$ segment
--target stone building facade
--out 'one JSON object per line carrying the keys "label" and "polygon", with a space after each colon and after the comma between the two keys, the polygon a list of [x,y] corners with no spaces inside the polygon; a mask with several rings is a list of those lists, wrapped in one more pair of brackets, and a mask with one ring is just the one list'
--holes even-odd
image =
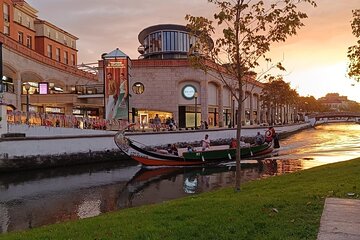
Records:
{"label": "stone building facade", "polygon": [[[152,26],[143,30],[139,35],[139,40],[141,44],[138,51],[142,54],[139,60],[132,60],[132,65],[130,83],[130,92],[132,95],[130,99],[130,105],[137,110],[136,121],[145,127],[151,127],[152,120],[157,113],[164,123],[167,118],[173,118],[180,128],[188,128],[199,127],[202,121],[206,121],[210,127],[220,127],[236,125],[237,103],[233,99],[230,91],[225,84],[212,74],[192,67],[187,59],[187,55],[194,39],[188,35],[188,28],[178,25],[167,24]],[[242,116],[242,124],[247,125],[260,124],[266,122],[265,110],[261,108],[260,96],[262,89],[262,84],[250,79],[247,85],[244,86],[243,91],[246,96]],[[136,85],[143,85],[143,94],[136,94]]]}

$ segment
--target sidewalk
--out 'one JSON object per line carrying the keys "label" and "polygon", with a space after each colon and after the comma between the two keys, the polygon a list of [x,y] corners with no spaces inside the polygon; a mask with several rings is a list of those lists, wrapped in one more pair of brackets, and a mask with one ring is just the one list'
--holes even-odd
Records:
{"label": "sidewalk", "polygon": [[327,198],[325,204],[321,219],[319,232],[317,240],[360,240],[360,200],[349,199]]}

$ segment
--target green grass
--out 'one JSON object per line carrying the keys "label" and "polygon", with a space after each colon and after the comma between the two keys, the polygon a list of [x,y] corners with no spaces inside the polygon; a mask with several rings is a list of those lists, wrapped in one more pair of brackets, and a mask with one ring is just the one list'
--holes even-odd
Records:
{"label": "green grass", "polygon": [[102,215],[97,217],[42,227],[27,231],[0,235],[0,239],[130,239],[230,239],[316,239],[325,198],[330,197],[346,198],[348,192],[359,192],[360,158],[353,160],[319,167],[304,171],[251,182],[243,185],[241,192],[234,192],[233,188],[229,188],[172,201],[161,204],[128,209]]}

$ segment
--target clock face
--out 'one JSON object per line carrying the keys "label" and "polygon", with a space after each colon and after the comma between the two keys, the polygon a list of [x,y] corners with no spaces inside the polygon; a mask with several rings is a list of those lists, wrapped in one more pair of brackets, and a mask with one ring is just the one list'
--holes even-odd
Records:
{"label": "clock face", "polygon": [[191,85],[187,85],[183,87],[182,92],[183,97],[187,99],[193,99],[196,91],[195,87]]}

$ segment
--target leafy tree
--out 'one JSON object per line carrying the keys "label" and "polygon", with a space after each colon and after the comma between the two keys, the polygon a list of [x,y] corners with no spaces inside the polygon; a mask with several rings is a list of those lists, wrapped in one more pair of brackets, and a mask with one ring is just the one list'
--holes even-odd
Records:
{"label": "leafy tree", "polygon": [[270,124],[275,124],[274,114],[278,109],[282,107],[286,107],[285,110],[288,112],[287,108],[290,105],[296,105],[298,94],[295,89],[291,89],[290,84],[285,82],[281,76],[277,77],[273,77],[269,78],[269,82],[264,84],[264,86],[262,90],[261,99],[263,103],[263,106],[270,110]]}
{"label": "leafy tree", "polygon": [[298,108],[300,111],[301,112],[309,113],[318,112],[324,112],[329,111],[329,107],[328,107],[314,97],[312,96],[305,96],[307,97],[300,96],[298,102]]}
{"label": "leafy tree", "polygon": [[[241,123],[243,103],[245,96],[243,92],[243,86],[250,82],[260,79],[265,73],[254,75],[255,68],[259,66],[261,58],[271,63],[271,59],[266,56],[270,49],[271,43],[284,42],[289,36],[296,35],[298,29],[303,26],[302,20],[308,17],[305,12],[298,11],[299,4],[308,4],[315,7],[316,3],[312,0],[271,0],[267,1],[257,0],[208,0],[208,2],[214,4],[217,8],[212,20],[202,17],[198,17],[187,15],[186,18],[189,22],[188,26],[197,37],[197,40],[192,48],[192,53],[190,59],[194,66],[198,67],[220,79],[230,90],[232,95],[236,100],[238,104],[238,109],[237,122]],[[240,146],[238,146],[236,156],[236,176],[235,190],[240,191],[240,173],[241,169],[240,160]],[[241,124],[238,124],[236,134],[238,143],[241,135]],[[210,41],[209,37],[215,36],[216,28],[223,32],[216,36],[215,42]],[[278,66],[279,69],[284,70],[282,65],[279,63],[271,66]]]}
{"label": "leafy tree", "polygon": [[348,50],[347,55],[350,62],[348,68],[348,75],[349,77],[354,79],[359,82],[360,80],[360,9],[355,9],[357,10],[353,10],[353,16],[354,18],[351,25],[353,31],[352,32],[354,36],[358,38],[357,45],[352,46],[348,48]]}

